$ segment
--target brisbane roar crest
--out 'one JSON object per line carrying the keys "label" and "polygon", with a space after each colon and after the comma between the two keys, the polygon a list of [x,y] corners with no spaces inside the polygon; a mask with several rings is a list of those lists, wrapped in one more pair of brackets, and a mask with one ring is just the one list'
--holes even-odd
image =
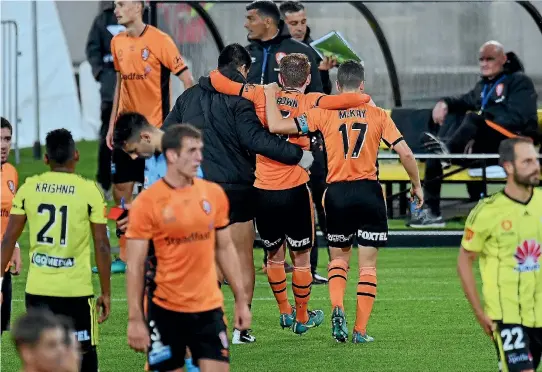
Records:
{"label": "brisbane roar crest", "polygon": [[145,47],[141,51],[141,56],[144,62],[145,61],[149,58],[150,53],[149,49]]}
{"label": "brisbane roar crest", "polygon": [[11,192],[15,195],[15,185],[13,181],[12,180],[8,180],[10,181],[7,181],[8,188],[9,188]]}
{"label": "brisbane roar crest", "polygon": [[206,199],[202,200],[201,205],[204,212],[208,215],[211,213],[211,205]]}

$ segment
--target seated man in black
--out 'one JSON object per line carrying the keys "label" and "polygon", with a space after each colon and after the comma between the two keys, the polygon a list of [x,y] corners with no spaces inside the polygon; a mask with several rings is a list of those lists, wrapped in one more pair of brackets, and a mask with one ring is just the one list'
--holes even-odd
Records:
{"label": "seated man in black", "polygon": [[[472,90],[462,96],[442,98],[433,109],[433,121],[440,125],[437,136],[427,133],[429,149],[441,154],[470,152],[491,154],[497,153],[500,142],[507,138],[518,136],[536,136],[537,128],[537,95],[532,80],[523,73],[523,67],[513,53],[505,54],[503,46],[495,41],[488,41],[480,49],[479,62],[482,77]],[[441,215],[440,205],[441,179],[446,162],[441,159],[427,159],[424,184],[427,208],[410,221],[410,227],[444,227],[444,221]],[[482,192],[480,185],[469,185],[469,193],[472,200],[477,200]],[[465,115],[463,120],[458,126],[445,120],[448,113],[459,115]],[[477,168],[482,164],[471,164]]]}

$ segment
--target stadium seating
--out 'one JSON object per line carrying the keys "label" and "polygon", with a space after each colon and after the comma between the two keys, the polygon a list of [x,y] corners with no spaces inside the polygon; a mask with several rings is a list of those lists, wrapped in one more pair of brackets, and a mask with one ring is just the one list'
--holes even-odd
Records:
{"label": "stadium seating", "polygon": [[[394,185],[399,185],[400,193],[396,195],[399,199],[399,214],[404,215],[407,209],[407,195],[405,191],[409,182],[409,178],[405,170],[399,162],[394,161],[389,163],[379,163],[379,180],[385,187],[386,198],[388,199],[388,215],[391,219],[393,216],[393,205],[389,202],[394,196],[392,191]],[[490,183],[504,183],[504,178],[473,177],[469,175],[468,170],[463,167],[457,166],[452,166],[444,171],[443,183],[460,183],[464,184],[474,182],[483,182],[485,186]],[[417,162],[421,178],[423,179],[425,172],[425,164],[421,162]],[[540,130],[542,133],[542,108],[538,112],[538,121]],[[388,147],[381,141],[380,149],[384,151],[389,151]],[[391,110],[386,110],[387,113],[391,115]]]}

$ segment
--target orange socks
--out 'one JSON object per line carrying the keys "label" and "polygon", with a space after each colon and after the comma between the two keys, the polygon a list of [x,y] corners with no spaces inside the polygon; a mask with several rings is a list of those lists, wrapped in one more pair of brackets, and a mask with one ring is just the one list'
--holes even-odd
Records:
{"label": "orange socks", "polygon": [[280,262],[275,262],[268,259],[267,267],[267,271],[268,281],[270,285],[275,297],[278,304],[279,310],[281,314],[292,314],[292,308],[288,300],[287,293],[286,273],[284,266],[284,261]]}
{"label": "orange socks", "polygon": [[312,281],[312,275],[310,267],[294,267],[292,282],[292,287],[295,299],[296,309],[296,319],[298,322],[305,323],[309,320],[308,311],[308,304],[310,297]]}
{"label": "orange socks", "polygon": [[354,331],[358,332],[364,335],[366,334],[366,327],[371,314],[376,295],[377,286],[376,267],[362,267],[360,270],[359,281],[357,287],[357,303],[356,320],[354,328]]}
{"label": "orange socks", "polygon": [[348,263],[341,259],[333,259],[328,266],[328,284],[332,309],[338,306],[344,310],[344,306],[343,302],[346,286],[347,281]]}

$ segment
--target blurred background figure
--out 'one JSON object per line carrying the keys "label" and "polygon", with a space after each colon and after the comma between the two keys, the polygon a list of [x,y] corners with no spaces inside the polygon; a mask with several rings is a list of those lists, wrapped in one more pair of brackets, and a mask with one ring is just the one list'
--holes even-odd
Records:
{"label": "blurred background figure", "polygon": [[18,354],[21,360],[23,372],[73,372],[78,370],[70,370],[65,368],[64,361],[67,355],[66,338],[67,336],[65,328],[59,319],[49,311],[41,309],[32,309],[17,320],[12,331],[12,337]]}
{"label": "blurred background figure", "polygon": [[96,180],[109,201],[111,198],[111,150],[108,148],[105,140],[109,126],[109,122],[111,115],[116,82],[116,74],[110,47],[112,38],[120,32],[125,30],[125,26],[117,24],[117,18],[114,13],[114,1],[101,1],[99,7],[99,12],[94,20],[88,35],[86,46],[86,56],[92,68],[92,72],[95,79],[100,85],[101,107],[101,117],[100,138],[98,154],[98,166]]}

